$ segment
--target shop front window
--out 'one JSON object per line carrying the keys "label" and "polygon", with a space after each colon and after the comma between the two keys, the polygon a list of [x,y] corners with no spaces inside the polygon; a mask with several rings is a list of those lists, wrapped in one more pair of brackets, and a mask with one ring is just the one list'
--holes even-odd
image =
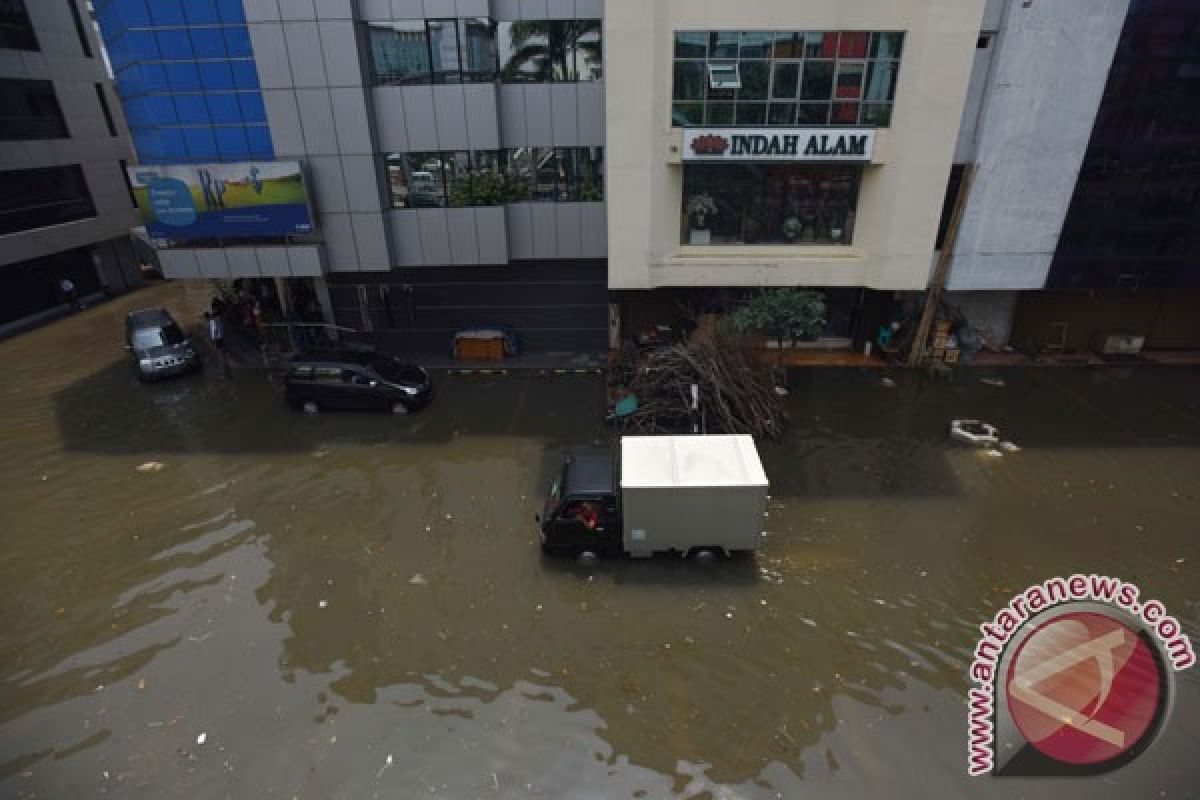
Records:
{"label": "shop front window", "polygon": [[861,167],[849,165],[747,163],[743,164],[685,164],[681,243],[696,245],[850,245],[852,239]]}

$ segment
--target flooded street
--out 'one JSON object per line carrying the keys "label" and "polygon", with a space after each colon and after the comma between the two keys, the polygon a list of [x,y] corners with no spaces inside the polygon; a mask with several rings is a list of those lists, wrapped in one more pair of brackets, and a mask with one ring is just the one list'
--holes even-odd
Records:
{"label": "flooded street", "polygon": [[[158,302],[180,309],[183,289],[168,284],[0,344],[3,451],[0,464],[0,796],[348,798],[1196,797],[1200,758],[1200,670],[1177,674],[1177,700],[1163,737],[1136,762],[1102,778],[1066,781],[966,777],[966,669],[982,623],[1025,586],[1059,574],[1098,572],[1135,581],[1179,618],[1193,641],[1200,633],[1200,371],[1181,367],[999,371],[1007,386],[985,385],[968,369],[946,384],[903,373],[890,389],[871,370],[809,370],[793,376],[788,436],[762,449],[773,494],[766,546],[755,558],[708,565],[664,559],[583,564],[542,558],[533,517],[564,449],[606,441],[601,378],[591,376],[439,377],[432,407],[414,416],[294,414],[260,372],[236,370],[232,382],[210,373],[149,386],[137,384],[121,350],[123,312]],[[951,442],[946,427],[954,415],[986,418],[1024,448],[999,458]]]}

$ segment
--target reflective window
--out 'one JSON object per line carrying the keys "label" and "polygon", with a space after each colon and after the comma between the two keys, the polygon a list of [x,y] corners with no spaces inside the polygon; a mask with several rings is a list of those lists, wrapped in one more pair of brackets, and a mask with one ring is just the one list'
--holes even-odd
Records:
{"label": "reflective window", "polygon": [[852,237],[861,167],[845,165],[777,164],[689,164],[684,165],[683,213],[681,223],[682,243],[705,245],[770,244],[817,245],[850,245]]}
{"label": "reflective window", "polygon": [[487,18],[398,20],[387,23],[371,23],[368,28],[374,74],[377,84],[400,85],[492,81],[496,74],[496,25]]}
{"label": "reflective window", "polygon": [[593,202],[603,200],[603,148],[517,148],[508,150],[398,153],[386,154],[384,158],[392,207],[402,208],[492,206],[518,202]]}
{"label": "reflective window", "polygon": [[[894,32],[677,32],[674,45],[672,125],[677,126],[700,125],[854,125],[887,126],[890,122],[904,33]],[[725,84],[707,80],[715,69],[738,78]]]}
{"label": "reflective window", "polygon": [[501,79],[505,82],[569,82],[598,80],[602,78],[602,22],[598,19],[575,20],[526,20],[498,23],[497,38]]}

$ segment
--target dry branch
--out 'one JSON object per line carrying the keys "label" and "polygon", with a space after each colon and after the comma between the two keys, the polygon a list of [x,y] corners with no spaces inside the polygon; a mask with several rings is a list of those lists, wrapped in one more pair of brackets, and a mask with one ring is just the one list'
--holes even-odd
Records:
{"label": "dry branch", "polygon": [[[750,363],[735,342],[719,336],[715,342],[672,346],[637,355],[625,355],[615,371],[628,377],[625,388],[637,396],[638,409],[617,421],[623,432],[630,434],[650,434],[689,432],[693,423],[702,420],[707,433],[747,433],[757,437],[779,437],[786,419],[782,399],[776,391],[769,370]],[[695,383],[699,388],[699,414],[691,411],[691,387]]]}

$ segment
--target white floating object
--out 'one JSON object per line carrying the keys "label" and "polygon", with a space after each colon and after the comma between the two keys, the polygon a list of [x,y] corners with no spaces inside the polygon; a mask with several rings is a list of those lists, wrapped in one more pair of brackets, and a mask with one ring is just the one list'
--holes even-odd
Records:
{"label": "white floating object", "polygon": [[197,745],[204,745],[206,741],[207,737],[206,732],[202,732],[197,736],[196,741]]}
{"label": "white floating object", "polygon": [[323,609],[327,607],[328,603],[328,601],[324,600],[320,600],[318,604],[318,607]]}
{"label": "white floating object", "polygon": [[883,377],[880,382],[882,387],[887,388],[894,388],[898,385],[895,380],[888,377]]}
{"label": "white floating object", "polygon": [[1009,441],[1004,441],[999,444],[1000,449],[1007,452],[1017,452],[1021,450],[1019,446],[1013,442]]}
{"label": "white floating object", "polygon": [[136,467],[136,470],[140,472],[158,472],[165,468],[165,464],[157,461],[148,461]]}
{"label": "white floating object", "polygon": [[957,441],[978,446],[992,446],[999,443],[999,429],[995,426],[975,419],[956,419],[951,422],[950,431],[951,437]]}
{"label": "white floating object", "polygon": [[420,573],[416,573],[410,578],[409,583],[413,585],[424,585],[428,583],[427,579]]}
{"label": "white floating object", "polygon": [[985,452],[987,456],[996,458],[1003,457],[1003,453],[999,450],[995,449],[991,449]]}

